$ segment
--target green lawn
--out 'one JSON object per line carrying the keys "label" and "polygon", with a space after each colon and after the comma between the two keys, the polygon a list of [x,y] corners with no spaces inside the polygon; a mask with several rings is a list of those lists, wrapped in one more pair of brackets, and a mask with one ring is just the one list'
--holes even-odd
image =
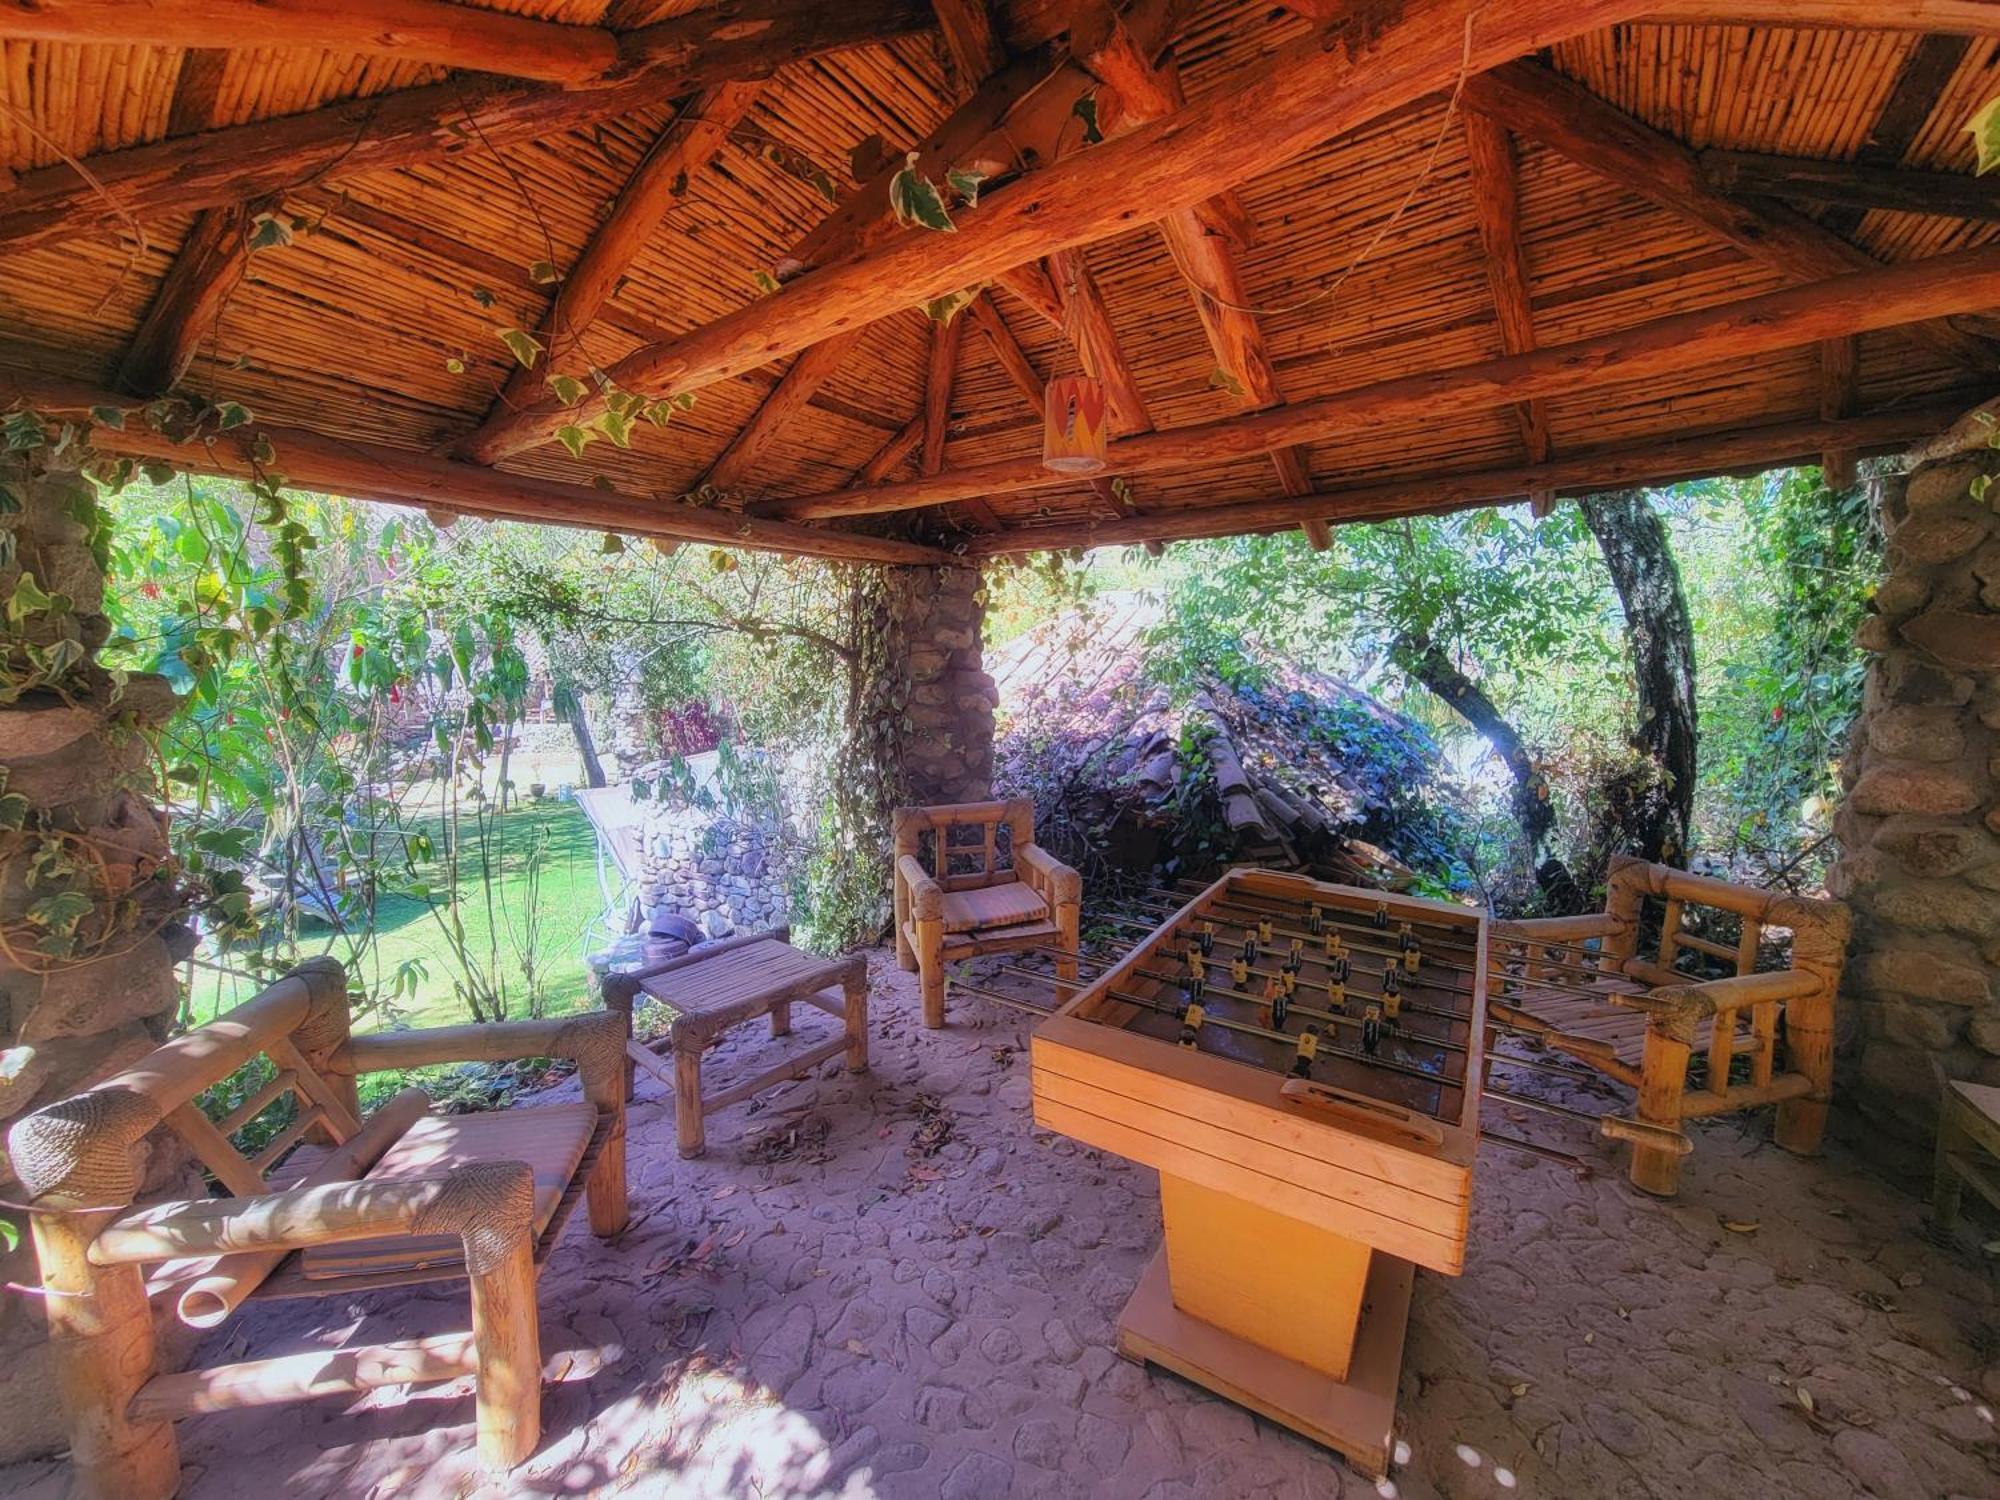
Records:
{"label": "green lawn", "polygon": [[[596,1000],[584,956],[607,940],[601,929],[591,938],[585,932],[603,906],[596,874],[596,841],[589,822],[573,802],[551,802],[518,807],[494,818],[483,858],[491,880],[481,879],[482,854],[469,818],[462,820],[459,909],[468,955],[504,995],[509,1018],[529,1015],[528,958],[541,976],[541,1013],[556,1014],[588,1007]],[[370,994],[387,997],[405,964],[422,966],[416,989],[394,1002],[394,1024],[435,1027],[473,1020],[469,1006],[454,989],[463,972],[441,920],[443,897],[431,901],[384,895],[377,902],[375,939],[362,966],[362,979]],[[247,999],[257,987],[246,979],[200,971],[213,985],[195,996],[195,1020],[204,1020]],[[327,930],[308,923],[300,938],[306,951],[348,952]],[[538,885],[530,895],[529,854],[540,843],[544,850]],[[445,875],[436,863],[419,867],[420,876],[441,890]],[[434,819],[415,822],[436,844],[441,840],[440,824]],[[388,1016],[371,1016],[363,1026],[384,1025]]]}

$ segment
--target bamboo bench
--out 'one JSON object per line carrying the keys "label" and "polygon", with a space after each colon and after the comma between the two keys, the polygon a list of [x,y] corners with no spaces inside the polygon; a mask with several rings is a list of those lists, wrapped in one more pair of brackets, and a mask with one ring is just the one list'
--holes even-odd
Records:
{"label": "bamboo bench", "polygon": [[[541,1360],[536,1276],[579,1197],[587,1196],[592,1231],[607,1237],[626,1225],[624,1022],[612,1014],[352,1036],[344,970],[333,960],[312,960],[223,1017],[170,1041],[108,1081],[16,1121],[7,1136],[14,1169],[29,1194],[56,1375],[70,1428],[75,1493],[96,1500],[157,1500],[179,1486],[175,1419],[202,1412],[475,1375],[478,1451],[489,1465],[511,1469],[540,1441]],[[249,1296],[320,1297],[462,1277],[470,1283],[470,1332],[163,1374],[155,1367],[155,1303],[194,1327],[217,1327]],[[503,1061],[542,1055],[578,1063],[584,1102],[463,1117],[434,1116],[421,1089],[402,1089],[364,1119],[358,1108],[358,1074],[446,1062]],[[160,1125],[177,1132],[228,1197],[132,1206],[139,1186],[134,1149]],[[262,1054],[276,1075],[219,1123],[200,1110],[196,1096]],[[297,1117],[252,1158],[229,1138],[289,1095]]]}
{"label": "bamboo bench", "polygon": [[[1844,904],[1741,886],[1618,855],[1611,862],[1605,912],[1583,916],[1498,922],[1492,925],[1489,1013],[1499,1024],[1530,1035],[1637,1091],[1636,1118],[1606,1118],[1603,1132],[1633,1142],[1631,1181],[1644,1191],[1668,1197],[1676,1191],[1681,1160],[1693,1147],[1680,1125],[1688,1119],[1777,1105],[1777,1144],[1804,1155],[1818,1150],[1832,1092],[1833,1010],[1851,926]],[[1763,937],[1770,928],[1788,929],[1792,936],[1788,968],[1756,973]],[[1725,942],[1689,929],[1688,917],[1704,909],[1736,927],[1735,942]],[[1660,943],[1654,960],[1636,953],[1649,902],[1659,903]],[[1704,1058],[1706,1076],[1699,1090],[1688,1089],[1691,1060]],[[1734,971],[1718,978],[1687,971],[1690,964]],[[1747,1076],[1741,1083],[1731,1076],[1738,1058],[1747,1058]]]}
{"label": "bamboo bench", "polygon": [[987,954],[1042,947],[1059,950],[1055,965],[1060,980],[1075,981],[1080,937],[1081,877],[1034,843],[1034,806],[1027,798],[1002,801],[898,808],[892,818],[894,926],[899,965],[918,972],[924,1024],[935,1029],[946,1024],[946,963]]}

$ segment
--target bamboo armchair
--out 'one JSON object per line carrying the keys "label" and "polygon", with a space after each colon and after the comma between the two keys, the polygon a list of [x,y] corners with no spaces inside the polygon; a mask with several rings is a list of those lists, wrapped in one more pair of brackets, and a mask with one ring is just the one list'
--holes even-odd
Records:
{"label": "bamboo armchair", "polygon": [[[1062,950],[1056,966],[1059,979],[1076,980],[1080,925],[1081,876],[1035,844],[1033,802],[1018,798],[1004,801],[900,808],[893,815],[895,933],[898,961],[904,969],[919,972],[924,1024],[935,1029],[945,1024],[945,964],[985,954],[1048,946]],[[999,847],[1003,829],[1008,847]]]}
{"label": "bamboo armchair", "polygon": [[[1803,1155],[1818,1150],[1833,1086],[1833,1010],[1852,920],[1844,904],[1740,886],[1627,857],[1614,857],[1602,914],[1493,923],[1490,941],[1495,973],[1488,1014],[1637,1090],[1636,1118],[1605,1118],[1603,1134],[1632,1142],[1631,1181],[1645,1192],[1671,1197],[1677,1189],[1681,1158],[1693,1149],[1681,1121],[1775,1104],[1777,1144]],[[1756,973],[1762,933],[1774,926],[1793,934],[1788,969]],[[1729,944],[1687,929],[1687,916],[1703,907],[1734,917],[1738,939]],[[1647,901],[1663,903],[1657,957],[1645,960],[1637,953]],[[1688,961],[1732,968],[1726,977],[1704,978],[1680,967]],[[1689,1089],[1690,1062],[1698,1054],[1706,1060],[1703,1087]],[[1744,1078],[1731,1077],[1737,1059],[1748,1058]]]}
{"label": "bamboo armchair", "polygon": [[[344,970],[330,959],[304,964],[225,1016],[167,1043],[105,1083],[18,1120],[8,1134],[12,1163],[30,1198],[57,1381],[70,1426],[75,1493],[97,1500],[151,1500],[172,1495],[180,1482],[174,1419],[194,1413],[476,1375],[478,1452],[489,1465],[512,1468],[538,1445],[542,1364],[536,1300],[537,1271],[578,1198],[586,1193],[592,1231],[607,1237],[626,1225],[623,1020],[610,1014],[351,1037]],[[219,1325],[247,1296],[329,1296],[463,1276],[470,1282],[470,1333],[165,1373],[156,1370],[154,1303],[198,1328]],[[370,1071],[456,1061],[498,1061],[533,1056],[565,1057],[579,1064],[586,1102],[471,1116],[434,1116],[421,1089],[403,1089],[363,1120],[355,1080]],[[132,1206],[139,1183],[134,1148],[162,1123],[182,1137],[228,1197]],[[195,1098],[261,1053],[278,1073],[222,1122],[211,1122]],[[239,1152],[228,1137],[289,1093],[298,1099],[296,1120],[253,1159]],[[311,1134],[325,1149],[297,1151]]]}

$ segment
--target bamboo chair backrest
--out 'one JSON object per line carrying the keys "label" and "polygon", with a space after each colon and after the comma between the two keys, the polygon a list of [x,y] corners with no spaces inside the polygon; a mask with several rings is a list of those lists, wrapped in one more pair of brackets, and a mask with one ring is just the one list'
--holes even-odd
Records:
{"label": "bamboo chair backrest", "polygon": [[915,856],[945,890],[960,890],[997,886],[1016,879],[1015,852],[1033,842],[1034,810],[1030,799],[1020,798],[973,803],[901,808],[895,812],[892,824],[895,854]]}
{"label": "bamboo chair backrest", "polygon": [[[1608,881],[1607,911],[1618,923],[1605,944],[1607,955],[1621,962],[1629,973],[1654,984],[1670,984],[1757,972],[1769,928],[1789,930],[1800,911],[1832,905],[1725,881],[1627,857],[1614,857]],[[1654,959],[1638,958],[1639,943],[1656,918],[1659,937]],[[1791,945],[1785,945],[1783,967],[1795,966]]]}

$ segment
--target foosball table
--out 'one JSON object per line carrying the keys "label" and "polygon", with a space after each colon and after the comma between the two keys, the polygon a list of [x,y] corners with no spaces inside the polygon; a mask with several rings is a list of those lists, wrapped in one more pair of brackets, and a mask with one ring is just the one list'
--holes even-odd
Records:
{"label": "foosball table", "polygon": [[1036,1124],[1158,1170],[1166,1240],[1125,1307],[1117,1329],[1121,1354],[1170,1369],[1342,1453],[1375,1477],[1386,1472],[1414,1269],[1462,1271],[1481,1095],[1487,953],[1485,918],[1460,906],[1239,868],[1202,891],[1037,1029],[1031,1051]]}

